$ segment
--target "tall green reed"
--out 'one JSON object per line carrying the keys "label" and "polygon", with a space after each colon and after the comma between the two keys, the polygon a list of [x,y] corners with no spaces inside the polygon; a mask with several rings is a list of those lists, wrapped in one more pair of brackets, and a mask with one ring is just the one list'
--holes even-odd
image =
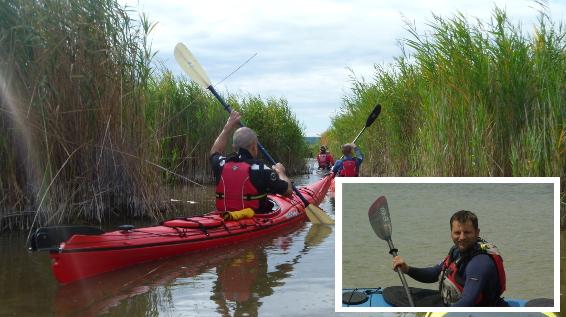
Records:
{"label": "tall green reed", "polygon": [[[149,216],[161,219],[163,210],[176,209],[168,198],[178,198],[179,190],[169,185],[190,185],[194,197],[206,195],[201,185],[213,181],[208,160],[211,145],[224,124],[227,115],[212,96],[184,78],[174,78],[171,73],[152,64],[155,55],[146,38],[154,26],[144,14],[134,21],[127,10],[113,0],[27,1],[8,0],[0,4],[0,228],[8,227],[53,224],[57,223],[100,222],[115,216]],[[263,100],[258,96],[246,121],[258,129],[266,129],[264,125],[279,121],[283,136],[261,132],[262,141],[283,149],[276,152],[280,159],[292,165],[302,163],[294,155],[302,158],[302,129],[283,100]],[[247,101],[240,96],[229,96],[237,109]],[[260,114],[264,111],[271,122],[266,123]]]}
{"label": "tall green reed", "polygon": [[561,23],[557,25],[551,21],[545,11],[541,11],[534,34],[525,35],[521,28],[511,23],[504,10],[495,8],[491,20],[487,23],[480,21],[471,22],[461,14],[448,18],[434,15],[426,33],[419,33],[415,26],[407,23],[407,30],[410,36],[403,41],[402,54],[388,67],[376,66],[373,82],[353,81],[351,94],[345,97],[341,113],[334,118],[328,135],[335,150],[340,143],[346,142],[355,129],[363,126],[363,121],[377,100],[384,105],[383,112],[377,123],[361,141],[362,148],[366,148],[367,158],[361,173],[366,175],[431,176],[561,176],[562,189],[565,184],[565,165],[566,113],[564,104],[566,75],[566,34]]}
{"label": "tall green reed", "polygon": [[[139,214],[139,209],[152,208],[149,198],[159,191],[141,176],[147,168],[141,163],[146,156],[146,149],[137,146],[144,137],[141,103],[143,87],[148,79],[141,66],[150,64],[147,56],[143,55],[141,40],[145,35],[140,29],[130,29],[130,17],[115,1],[6,1],[1,4],[0,33],[3,76],[11,78],[10,89],[18,98],[2,99],[4,131],[14,145],[19,143],[16,131],[29,135],[32,142],[23,148],[5,153],[15,165],[4,166],[3,174],[11,178],[11,185],[1,186],[2,196],[12,200],[6,205],[18,210],[37,210],[39,223],[73,221],[78,214],[83,218],[101,220],[104,215],[116,209],[127,210],[133,214]],[[40,172],[33,175],[22,173],[32,165]],[[13,125],[13,117],[19,117],[19,124]],[[20,189],[16,194],[12,187]]]}

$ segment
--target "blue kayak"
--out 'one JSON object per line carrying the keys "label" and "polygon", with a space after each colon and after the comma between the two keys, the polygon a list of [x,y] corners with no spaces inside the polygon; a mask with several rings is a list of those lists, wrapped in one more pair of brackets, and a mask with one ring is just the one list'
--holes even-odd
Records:
{"label": "blue kayak", "polygon": [[[387,301],[385,296],[384,295],[384,288],[347,288],[342,290],[342,307],[408,307],[408,304],[393,305],[392,300]],[[433,307],[440,306],[439,300],[438,291],[428,290],[423,289],[411,288],[411,292],[413,295],[413,299],[417,307]],[[510,307],[525,307],[528,301],[526,300],[504,298]]]}

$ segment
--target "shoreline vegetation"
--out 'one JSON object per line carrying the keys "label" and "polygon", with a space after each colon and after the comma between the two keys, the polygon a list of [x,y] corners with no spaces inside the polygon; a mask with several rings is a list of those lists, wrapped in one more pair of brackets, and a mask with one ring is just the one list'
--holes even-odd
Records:
{"label": "shoreline vegetation", "polygon": [[512,24],[503,10],[495,8],[490,21],[472,21],[460,14],[447,18],[434,15],[425,33],[407,22],[406,27],[409,37],[403,40],[401,46],[402,55],[396,58],[394,63],[386,66],[376,65],[373,78],[368,81],[353,78],[351,93],[345,97],[340,113],[333,118],[331,128],[321,137],[323,144],[328,144],[333,153],[339,153],[339,146],[354,136],[377,101],[383,105],[381,117],[359,142],[367,158],[361,169],[361,175],[384,176],[532,176],[561,176],[561,228],[566,217],[565,207],[566,167],[566,34],[563,23],[554,24],[542,6],[533,34],[525,35],[520,26]]}
{"label": "shoreline vegetation", "polygon": [[[168,70],[154,66],[154,53],[146,40],[154,25],[142,14],[138,22],[131,19],[128,11],[114,0],[33,1],[29,0],[7,0],[0,5],[0,231],[40,225],[94,223],[100,224],[114,217],[148,217],[158,221],[164,217],[163,210],[175,212],[176,205],[170,202],[172,187],[187,186],[190,191],[200,193],[204,185],[212,182],[212,173],[208,163],[208,155],[212,143],[224,125],[227,115],[214,98],[184,77],[174,77]],[[300,125],[284,99],[265,99],[258,96],[242,96],[225,93],[227,101],[242,113],[247,125],[256,130],[263,143],[273,156],[287,166],[290,174],[297,173],[303,168],[307,150]],[[188,201],[194,197],[182,197]]]}
{"label": "shoreline vegetation", "polygon": [[[174,214],[178,208],[169,201],[177,187],[201,197],[213,179],[207,157],[210,147],[228,116],[214,98],[185,77],[177,77],[154,60],[155,54],[147,40],[154,25],[143,13],[138,20],[132,20],[128,11],[114,0],[33,1],[29,0],[6,0],[0,7],[0,231],[50,224],[100,224],[116,217],[131,218],[146,217],[157,221]],[[407,23],[408,37],[401,46],[401,54],[392,65],[375,66],[375,76],[368,82],[352,77],[352,92],[344,98],[340,113],[333,119],[331,128],[321,136],[321,144],[329,145],[333,153],[339,153],[339,145],[352,140],[377,102],[383,104],[383,112],[378,121],[359,141],[366,157],[361,172],[363,176],[561,176],[561,219],[564,218],[565,156],[566,39],[563,26],[553,24],[543,10],[533,36],[525,36],[520,28],[511,24],[504,11],[495,8],[491,22],[473,24],[460,15],[450,18],[434,16],[425,35]],[[286,100],[223,92],[228,102],[242,113],[247,125],[256,130],[264,146],[295,175],[304,171],[305,158],[317,152],[319,145],[306,145],[302,125],[292,112]]]}

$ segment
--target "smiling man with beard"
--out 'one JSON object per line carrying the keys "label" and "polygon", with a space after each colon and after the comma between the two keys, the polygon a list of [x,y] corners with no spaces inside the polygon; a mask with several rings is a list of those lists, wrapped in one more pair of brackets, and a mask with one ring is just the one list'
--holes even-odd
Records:
{"label": "smiling man with beard", "polygon": [[478,226],[478,218],[472,211],[460,210],[453,215],[450,220],[451,236],[454,244],[443,261],[433,267],[421,268],[410,267],[399,255],[393,259],[393,269],[399,268],[405,273],[416,280],[425,283],[433,283],[439,281],[439,289],[444,305],[465,307],[478,306],[508,306],[501,296],[505,289],[506,280],[502,257],[495,246],[479,237],[480,230]]}

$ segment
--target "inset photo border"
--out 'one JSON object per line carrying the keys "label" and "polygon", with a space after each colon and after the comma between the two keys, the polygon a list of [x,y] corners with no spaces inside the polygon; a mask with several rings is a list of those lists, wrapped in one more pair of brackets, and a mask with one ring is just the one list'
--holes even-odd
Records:
{"label": "inset photo border", "polygon": [[[337,177],[335,195],[336,234],[335,255],[335,312],[527,312],[560,311],[560,177],[361,177],[355,178]],[[513,305],[522,304],[526,301],[541,298],[553,299],[553,307],[488,307],[450,307],[433,304],[428,307],[410,307],[402,282],[403,278],[419,299],[418,303],[438,303],[439,282],[422,283],[404,274],[393,271],[393,253],[397,254],[412,268],[428,268],[441,264],[454,244],[451,235],[450,219],[453,214],[461,210],[472,211],[478,218],[479,236],[495,246],[501,255],[506,274],[506,290],[501,296]],[[356,299],[352,299],[352,293],[348,293],[349,298],[361,304],[349,306],[343,303],[343,294],[356,289]],[[391,307],[386,299],[398,299],[400,307]],[[373,305],[382,307],[367,307],[371,299]]]}

